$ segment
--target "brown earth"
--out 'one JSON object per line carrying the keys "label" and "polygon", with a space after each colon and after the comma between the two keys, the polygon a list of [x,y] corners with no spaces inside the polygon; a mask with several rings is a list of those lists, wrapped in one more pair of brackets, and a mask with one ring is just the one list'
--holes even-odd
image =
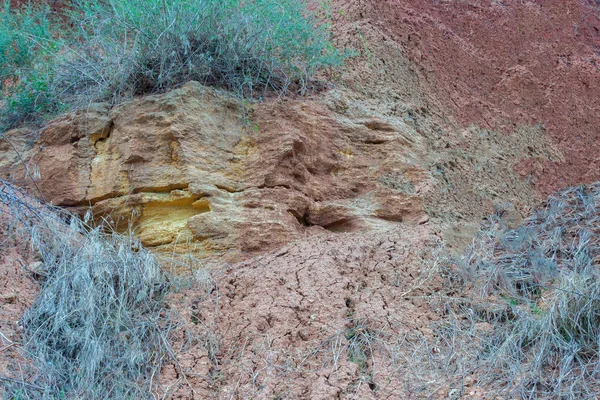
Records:
{"label": "brown earth", "polygon": [[[10,142],[0,142],[0,178],[10,178],[43,194],[45,200],[83,214],[91,207],[97,218],[108,218],[120,231],[132,230],[145,245],[163,252],[191,253],[211,261],[211,271],[199,270],[193,285],[170,298],[170,305],[180,311],[185,327],[176,341],[178,362],[165,368],[161,389],[174,398],[422,398],[431,392],[442,398],[452,397],[454,382],[439,382],[437,374],[424,392],[412,382],[411,357],[390,344],[405,339],[416,347],[421,337],[435,341],[434,329],[440,313],[420,296],[453,289],[439,277],[430,279],[434,248],[442,241],[459,250],[470,241],[481,218],[500,210],[514,226],[548,193],[560,187],[598,180],[599,87],[595,83],[600,75],[599,6],[591,0],[495,1],[473,0],[420,1],[335,0],[335,44],[360,52],[339,75],[327,75],[333,83],[327,91],[305,98],[266,102],[249,106],[222,92],[192,83],[166,94],[145,97],[109,110],[104,104],[56,119],[41,131],[38,141],[26,128],[6,133]],[[22,300],[0,304],[0,333],[17,339],[12,321],[30,304],[36,290],[15,265],[14,251],[0,263],[1,282],[19,288]],[[467,397],[481,398],[481,389],[467,385]]]}
{"label": "brown earth", "polygon": [[[20,368],[23,362],[21,350],[21,334],[22,330],[19,321],[25,310],[33,304],[39,292],[39,287],[33,276],[36,264],[32,261],[32,257],[27,243],[19,239],[18,228],[6,215],[6,209],[0,207],[0,263],[0,377],[13,377],[17,379],[24,378],[23,373]],[[17,231],[17,236],[11,235]],[[0,397],[3,392],[0,388]]]}
{"label": "brown earth", "polygon": [[[357,26],[372,31],[382,45],[389,46],[390,42],[402,48],[429,99],[448,118],[461,126],[477,125],[487,129],[513,135],[520,125],[540,125],[565,157],[560,160],[542,160],[533,155],[524,158],[517,168],[522,175],[532,177],[540,194],[544,197],[554,190],[576,184],[593,182],[600,179],[598,164],[600,113],[600,88],[596,83],[600,77],[600,6],[595,0],[543,0],[533,1],[511,0],[471,0],[457,1],[386,0],[382,1],[338,1],[351,17],[358,16]],[[386,62],[380,68],[395,70],[396,64]]]}
{"label": "brown earth", "polygon": [[23,7],[32,4],[47,4],[52,11],[60,11],[64,9],[69,2],[62,0],[41,0],[37,1],[27,0],[10,0],[10,6],[14,8],[17,7]]}
{"label": "brown earth", "polygon": [[[176,342],[180,349],[177,361],[165,367],[162,387],[171,399],[203,399],[218,398],[241,399],[259,398],[263,399],[410,398],[424,393],[415,380],[411,382],[410,360],[404,358],[401,342],[433,337],[431,326],[440,319],[425,297],[430,294],[448,292],[452,286],[440,279],[431,250],[440,246],[440,239],[422,227],[386,234],[355,233],[318,236],[289,245],[275,252],[217,270],[210,278],[203,272],[196,273],[196,286],[171,296],[170,302],[178,308],[187,324]],[[441,384],[438,396],[446,394],[451,382]]]}

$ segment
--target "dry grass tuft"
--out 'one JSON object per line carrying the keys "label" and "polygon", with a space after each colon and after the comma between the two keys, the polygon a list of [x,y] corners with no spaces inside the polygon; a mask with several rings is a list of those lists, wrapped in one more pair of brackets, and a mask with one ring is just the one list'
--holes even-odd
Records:
{"label": "dry grass tuft", "polygon": [[168,338],[174,323],[163,301],[169,285],[165,274],[152,254],[126,237],[105,233],[99,228],[89,228],[80,220],[67,213],[38,203],[8,183],[0,181],[0,214],[11,222],[11,233],[27,240],[42,262],[44,267],[37,271],[41,286],[41,295],[22,317],[24,355],[33,363],[23,368],[20,376],[2,377],[0,382],[7,397],[20,399],[57,398],[114,399],[151,398],[151,390],[156,382],[163,360],[171,353]]}
{"label": "dry grass tuft", "polygon": [[406,388],[420,398],[443,396],[459,398],[465,395],[493,398],[553,398],[568,399],[597,398],[600,394],[600,230],[600,182],[592,185],[569,188],[552,197],[517,229],[509,229],[504,223],[501,215],[494,215],[483,224],[467,254],[460,258],[437,253],[438,273],[448,280],[449,287],[459,284],[461,289],[429,296],[429,302],[442,318],[432,326],[434,336],[428,337],[414,333],[398,338],[396,343],[388,340],[386,346],[392,358],[408,368],[402,369]]}
{"label": "dry grass tuft", "polygon": [[[517,229],[509,229],[503,224],[501,214],[490,218],[477,235],[469,252],[460,265],[463,275],[471,286],[472,294],[466,298],[447,300],[444,307],[448,315],[438,332],[438,338],[447,344],[444,349],[455,348],[454,364],[461,366],[459,371],[446,370],[450,374],[464,376],[475,374],[478,378],[478,384],[490,392],[505,398],[595,398],[600,392],[600,365],[598,355],[600,340],[600,183],[566,189],[552,197]],[[456,348],[456,342],[471,349]]]}

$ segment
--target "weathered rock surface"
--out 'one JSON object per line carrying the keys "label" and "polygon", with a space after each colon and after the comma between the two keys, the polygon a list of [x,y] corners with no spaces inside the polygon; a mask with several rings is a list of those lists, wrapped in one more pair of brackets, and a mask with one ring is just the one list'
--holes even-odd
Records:
{"label": "weathered rock surface", "polygon": [[[250,107],[225,94],[193,82],[169,93],[137,99],[109,111],[102,103],[56,120],[43,129],[33,148],[21,140],[16,142],[28,164],[26,170],[18,157],[6,157],[0,170],[7,177],[40,190],[46,201],[85,213],[90,207],[95,217],[109,220],[119,231],[132,230],[145,246],[168,252],[192,252],[201,256],[226,255],[230,261],[276,247],[317,231],[350,232],[362,230],[380,231],[427,222],[431,216],[441,223],[475,222],[492,211],[495,200],[510,201],[521,211],[535,201],[534,187],[513,169],[525,146],[545,160],[556,156],[541,130],[524,126],[522,134],[509,137],[474,127],[467,130],[443,129],[425,109],[416,112],[407,106],[401,111],[374,110],[365,99],[353,97],[351,90],[333,90],[317,99],[267,101]],[[7,137],[20,137],[21,133],[12,131]],[[497,173],[503,174],[504,181],[498,181]]]}
{"label": "weathered rock surface", "polygon": [[[402,222],[423,223],[425,215],[419,191],[428,190],[428,173],[417,165],[407,163],[403,153],[411,152],[411,140],[400,127],[374,121],[336,121],[325,106],[310,102],[292,101],[257,105],[249,123],[245,123],[242,105],[237,100],[193,82],[180,89],[164,95],[143,98],[110,111],[101,105],[94,105],[92,109],[58,119],[42,130],[31,160],[40,170],[39,188],[48,202],[84,211],[89,205],[97,218],[108,218],[119,230],[132,229],[145,246],[213,254],[249,252],[267,249],[302,236],[305,232],[316,229],[344,232],[360,229],[383,229]],[[406,191],[388,187],[377,180],[388,172],[408,172],[405,183],[413,189]],[[22,167],[17,163],[11,175],[21,175],[22,183],[29,183]]]}
{"label": "weathered rock surface", "polygon": [[[335,0],[334,31],[337,46],[357,49],[361,56],[350,59],[333,87],[312,97],[249,105],[193,82],[168,94],[145,97],[111,110],[102,104],[56,120],[43,129],[38,140],[26,129],[6,133],[10,142],[0,141],[0,174],[41,192],[48,201],[85,213],[91,206],[96,218],[107,218],[120,230],[132,229],[144,244],[162,251],[192,252],[200,256],[222,256],[210,273],[199,269],[197,285],[173,295],[169,303],[182,313],[183,324],[178,342],[177,363],[165,366],[161,387],[174,398],[429,398],[410,378],[412,355],[398,343],[422,346],[440,316],[422,297],[448,289],[449,284],[429,269],[440,230],[449,246],[468,243],[481,218],[497,211],[508,226],[515,227],[541,196],[556,188],[600,179],[597,166],[599,86],[594,84],[600,71],[598,5],[592,0],[499,1]],[[0,299],[0,331],[18,335],[7,327],[27,306],[10,295]],[[0,272],[31,301],[36,289],[19,277],[13,260],[2,259]],[[454,398],[446,382],[433,381],[438,398]],[[483,392],[470,390],[469,376],[459,386],[467,398],[483,398]],[[376,352],[367,347],[350,348],[355,339],[373,338]],[[412,371],[426,376],[438,367],[433,356],[429,370]]]}

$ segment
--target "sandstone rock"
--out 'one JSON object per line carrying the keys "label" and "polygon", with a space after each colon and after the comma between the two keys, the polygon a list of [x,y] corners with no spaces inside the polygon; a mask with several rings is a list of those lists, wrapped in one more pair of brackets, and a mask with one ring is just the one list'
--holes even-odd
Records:
{"label": "sandstone rock", "polygon": [[[179,89],[163,95],[140,98],[111,110],[101,104],[57,119],[42,130],[32,161],[39,166],[41,177],[37,183],[48,202],[83,212],[90,206],[96,219],[109,221],[118,231],[131,230],[145,246],[167,251],[193,251],[202,256],[226,254],[230,260],[247,253],[265,250],[297,239],[312,231],[347,232],[362,229],[386,229],[403,222],[415,223],[425,214],[419,197],[386,187],[377,179],[389,169],[390,163],[405,170],[421,171],[410,178],[417,185],[428,187],[426,170],[399,155],[407,140],[397,140],[401,126],[375,117],[339,122],[327,108],[318,103],[302,101],[268,102],[256,105],[251,116],[245,117],[254,125],[246,127],[241,102],[223,93],[192,82]],[[15,160],[4,162],[1,169],[18,171]]]}
{"label": "sandstone rock", "polygon": [[[43,129],[37,142],[27,141],[23,131],[9,132],[29,167],[25,168],[8,146],[0,162],[0,173],[32,187],[32,170],[40,170],[36,184],[47,201],[84,213],[91,208],[97,221],[109,221],[118,232],[132,231],[144,245],[165,252],[192,252],[201,257],[224,256],[229,262],[320,232],[335,234],[369,230],[382,231],[426,223],[432,217],[435,224],[477,224],[481,217],[493,211],[492,204],[499,199],[519,204],[519,209],[535,200],[532,184],[522,180],[514,163],[525,158],[521,149],[531,148],[546,159],[550,156],[543,138],[526,130],[510,139],[472,128],[450,131],[448,138],[436,136],[438,127],[425,111],[402,105],[409,118],[370,109],[364,99],[353,97],[352,92],[333,91],[320,100],[267,101],[253,105],[246,115],[240,101],[223,92],[193,82],[166,94],[143,97],[110,110],[102,103],[57,119]],[[466,243],[467,237],[459,233],[473,230],[450,225],[445,230],[447,238]],[[345,108],[340,113],[329,105],[343,97]],[[505,178],[498,182],[498,172]]]}

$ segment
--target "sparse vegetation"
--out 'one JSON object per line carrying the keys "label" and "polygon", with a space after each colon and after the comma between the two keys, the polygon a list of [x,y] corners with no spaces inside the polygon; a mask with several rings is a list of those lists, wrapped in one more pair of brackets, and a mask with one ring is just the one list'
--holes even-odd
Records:
{"label": "sparse vegetation", "polygon": [[479,299],[488,303],[479,318],[494,328],[482,339],[481,368],[487,370],[485,381],[499,393],[509,397],[589,398],[598,395],[600,376],[598,353],[600,332],[600,273],[599,269],[600,245],[600,184],[568,189],[549,199],[546,205],[515,230],[506,229],[499,218],[491,218],[486,229],[481,230],[468,257],[467,272],[476,277]]}
{"label": "sparse vegetation", "polygon": [[[599,394],[598,358],[600,330],[599,221],[600,184],[568,189],[555,196],[516,229],[507,229],[500,214],[486,220],[464,259],[450,258],[442,247],[431,254],[431,261],[410,286],[397,293],[400,297],[427,300],[439,311],[440,319],[432,324],[432,333],[406,332],[399,335],[379,321],[356,319],[351,311],[348,324],[304,356],[277,359],[267,340],[253,352],[262,357],[260,366],[242,364],[251,376],[251,393],[258,391],[258,377],[279,371],[287,377],[322,362],[336,374],[343,363],[356,365],[356,379],[348,386],[349,394],[358,393],[361,386],[373,391],[384,390],[397,379],[417,398],[443,394],[456,399],[470,392],[503,398],[594,398]],[[158,376],[161,362],[169,354],[168,337],[172,324],[161,299],[167,283],[152,255],[129,240],[88,228],[70,215],[21,201],[24,195],[5,184],[0,199],[5,216],[10,214],[21,230],[11,229],[12,234],[28,234],[45,267],[38,272],[42,278],[42,295],[22,319],[27,356],[36,364],[18,379],[0,379],[8,395],[20,398],[60,397],[119,398],[146,398]],[[218,372],[223,342],[216,326],[205,325],[194,307],[191,314],[193,324],[203,324],[200,340]],[[446,281],[446,291],[437,293],[420,290],[440,273]]]}
{"label": "sparse vegetation", "polygon": [[600,184],[566,189],[548,200],[545,206],[536,212],[516,229],[506,228],[500,214],[489,218],[482,227],[465,258],[446,261],[445,272],[453,271],[454,281],[464,280],[461,292],[452,296],[432,296],[432,302],[444,317],[437,325],[434,340],[413,338],[395,351],[411,360],[413,385],[418,386],[421,381],[424,393],[433,393],[441,387],[452,387],[455,394],[464,394],[466,380],[471,387],[481,387],[487,395],[505,398],[556,398],[567,399],[596,398],[600,391],[599,343],[600,331],[600,240]]}
{"label": "sparse vegetation", "polygon": [[170,354],[169,333],[175,325],[163,300],[169,284],[154,255],[126,237],[105,233],[99,228],[92,229],[70,214],[39,204],[9,184],[0,181],[0,216],[9,223],[9,235],[18,235],[21,242],[25,237],[41,261],[41,267],[33,271],[40,281],[41,291],[39,297],[20,320],[23,330],[23,355],[33,363],[22,367],[21,376],[1,377],[0,382],[7,398],[31,399],[46,398],[52,399],[69,398],[104,399],[151,398],[151,390],[157,382],[163,360]]}
{"label": "sparse vegetation", "polygon": [[58,32],[58,24],[54,22],[50,8],[46,5],[35,6],[29,5],[17,10],[10,9],[10,1],[5,0],[0,11],[0,131],[10,127],[16,126],[24,122],[38,122],[46,116],[51,115],[59,111],[59,104],[56,100],[51,86],[54,73],[54,66],[61,47]]}
{"label": "sparse vegetation", "polygon": [[405,366],[401,373],[406,386],[421,399],[442,394],[452,398],[460,398],[467,394],[492,398],[550,398],[571,399],[596,398],[600,393],[600,269],[600,183],[563,190],[552,198],[516,229],[508,229],[501,214],[492,216],[483,224],[467,254],[460,258],[445,252],[434,254],[435,263],[423,273],[441,275],[446,281],[446,291],[425,296],[442,318],[432,325],[432,337],[413,332],[395,340],[388,335],[379,334],[380,347],[373,347],[383,357]]}
{"label": "sparse vegetation", "polygon": [[217,0],[168,2],[163,0],[73,0],[63,15],[52,15],[47,7],[30,6],[23,9],[11,10],[6,2],[0,17],[3,26],[0,30],[0,79],[4,84],[1,99],[0,128],[5,129],[26,121],[34,121],[67,107],[82,107],[94,101],[107,101],[115,103],[135,95],[164,91],[191,80],[227,88],[242,96],[254,97],[270,90],[284,95],[291,90],[303,92],[309,88],[311,77],[319,68],[337,66],[344,58],[329,43],[329,29],[307,0]]}

